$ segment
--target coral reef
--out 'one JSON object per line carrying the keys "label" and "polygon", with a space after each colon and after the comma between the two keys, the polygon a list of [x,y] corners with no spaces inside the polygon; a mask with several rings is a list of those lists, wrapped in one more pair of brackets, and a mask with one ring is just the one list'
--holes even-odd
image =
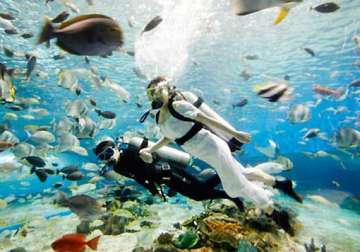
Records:
{"label": "coral reef", "polygon": [[322,245],[320,249],[317,247],[316,246],[314,242],[314,239],[312,238],[310,243],[309,244],[305,243],[304,245],[306,252],[326,252],[326,248],[325,245]]}
{"label": "coral reef", "polygon": [[[247,251],[251,252],[256,251],[262,252],[263,251],[269,252],[274,251],[297,251],[295,242],[293,241],[268,218],[262,214],[259,215],[255,213],[254,209],[249,209],[244,212],[240,212],[235,205],[224,200],[210,207],[204,212],[182,223],[180,229],[176,229],[162,234],[154,241],[153,247],[153,251],[211,251]],[[294,226],[299,228],[299,225]]]}

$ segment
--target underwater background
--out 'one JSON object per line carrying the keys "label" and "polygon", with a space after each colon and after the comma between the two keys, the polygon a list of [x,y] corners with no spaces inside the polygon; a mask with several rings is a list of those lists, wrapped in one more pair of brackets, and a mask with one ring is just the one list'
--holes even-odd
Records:
{"label": "underwater background", "polygon": [[[339,149],[333,137],[339,129],[349,127],[359,131],[360,123],[359,105],[360,93],[358,87],[349,85],[360,79],[360,45],[353,39],[360,34],[360,2],[356,0],[335,1],[341,8],[334,13],[322,14],[309,8],[325,1],[314,0],[304,1],[291,10],[287,18],[279,25],[273,24],[279,8],[267,9],[248,16],[233,16],[227,1],[203,0],[186,1],[170,0],[102,0],[90,5],[84,0],[72,0],[82,13],[100,13],[114,18],[124,30],[124,49],[135,52],[135,57],[118,51],[109,57],[89,57],[89,64],[81,57],[68,54],[56,61],[54,56],[64,53],[52,43],[49,49],[44,45],[36,46],[37,37],[43,25],[45,16],[53,17],[65,9],[73,16],[77,15],[65,5],[71,1],[48,1],[0,0],[0,13],[10,13],[16,17],[12,22],[20,34],[7,34],[0,26],[0,46],[11,49],[16,55],[10,58],[0,51],[0,62],[8,67],[26,71],[26,52],[37,57],[36,68],[28,80],[21,73],[13,79],[17,98],[34,98],[38,101],[19,111],[12,111],[7,103],[0,105],[0,124],[9,126],[9,131],[21,142],[28,142],[29,136],[24,129],[29,125],[50,126],[49,131],[56,135],[54,125],[69,114],[65,105],[77,100],[95,99],[97,108],[116,112],[116,121],[105,122],[87,105],[88,115],[98,126],[103,125],[92,138],[81,139],[80,143],[87,151],[79,154],[69,151],[58,152],[53,150],[40,152],[48,164],[57,163],[59,167],[97,162],[92,150],[97,142],[107,136],[114,138],[128,132],[146,136],[155,141],[160,136],[151,118],[141,125],[138,118],[150,107],[145,90],[149,80],[159,75],[168,76],[179,89],[192,91],[201,97],[236,128],[252,134],[252,141],[244,147],[245,152],[236,156],[243,165],[254,165],[271,159],[257,150],[258,146],[267,147],[270,139],[277,144],[279,154],[291,160],[293,167],[284,174],[296,181],[298,191],[305,196],[305,204],[299,205],[280,195],[277,200],[295,211],[303,227],[295,239],[298,251],[305,251],[303,244],[313,238],[317,244],[325,244],[328,251],[360,251],[360,174],[359,145],[348,149]],[[23,247],[29,251],[51,251],[50,244],[63,234],[74,232],[80,220],[67,209],[55,206],[51,201],[58,189],[52,187],[57,181],[65,184],[59,189],[70,195],[80,188],[83,192],[95,197],[99,195],[98,191],[114,184],[105,180],[89,184],[96,170],[83,170],[88,176],[77,182],[65,181],[59,176],[50,176],[43,184],[34,174],[30,176],[30,167],[20,164],[13,170],[4,168],[6,163],[18,163],[11,150],[0,152],[0,199],[6,202],[0,205],[0,251],[9,251],[13,248]],[[158,214],[152,220],[156,226],[137,232],[126,232],[102,240],[98,251],[132,251],[137,247],[148,247],[160,233],[171,229],[172,223],[184,221],[204,211],[203,204],[178,196],[164,203],[157,199],[153,205],[142,207]],[[285,81],[294,89],[292,100],[272,104],[256,95],[255,86],[270,81]],[[292,106],[298,104],[308,104],[312,115],[307,122],[293,124],[287,119]],[[333,88],[346,88],[346,96],[337,100],[318,95],[312,91],[314,83]],[[80,95],[59,85],[59,76],[65,70],[74,71],[81,91]],[[146,44],[140,34],[144,26],[158,14],[165,19],[149,36]],[[95,83],[102,78],[107,78],[127,90],[129,96],[119,98],[111,89]],[[305,141],[303,137],[306,130],[318,127],[325,137],[316,137]],[[305,195],[319,195],[327,200],[323,205]],[[245,97],[249,103],[242,107],[233,106]],[[149,194],[138,185],[139,198]],[[34,33],[30,39],[21,38],[20,33]],[[136,186],[135,182],[124,179],[124,185]],[[202,170],[207,165],[195,160]],[[310,55],[304,48],[311,48],[315,55]],[[57,139],[49,145],[56,147],[59,143]],[[318,151],[326,152],[325,156],[315,155]],[[49,113],[39,113],[39,108],[46,109]],[[147,76],[142,78],[139,73],[139,69]],[[26,235],[20,232],[27,226]],[[13,234],[19,231],[23,236]]]}

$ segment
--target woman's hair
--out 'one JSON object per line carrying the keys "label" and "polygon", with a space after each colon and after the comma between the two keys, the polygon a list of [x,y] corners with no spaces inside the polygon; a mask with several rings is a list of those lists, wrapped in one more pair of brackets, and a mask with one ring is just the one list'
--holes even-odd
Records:
{"label": "woman's hair", "polygon": [[148,89],[153,86],[159,84],[161,82],[163,82],[167,80],[164,76],[159,76],[150,81],[149,85],[148,83],[147,89]]}
{"label": "woman's hair", "polygon": [[[149,85],[148,83],[147,89],[151,88],[159,84],[159,83],[168,81],[166,77],[162,76],[159,76],[150,81]],[[171,85],[167,85],[167,88],[170,96],[176,95],[177,94],[176,89],[176,87]]]}

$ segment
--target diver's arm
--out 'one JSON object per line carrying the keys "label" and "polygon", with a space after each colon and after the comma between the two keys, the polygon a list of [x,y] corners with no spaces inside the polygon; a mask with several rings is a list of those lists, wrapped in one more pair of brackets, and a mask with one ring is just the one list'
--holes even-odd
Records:
{"label": "diver's arm", "polygon": [[247,143],[249,142],[251,138],[250,134],[246,133],[247,132],[238,131],[232,128],[225,124],[220,121],[208,116],[201,112],[199,113],[198,113],[195,119],[197,121],[209,127],[210,128],[216,128],[225,133],[231,135],[243,143]]}
{"label": "diver's arm", "polygon": [[167,145],[172,142],[169,138],[163,137],[153,145],[148,148],[145,148],[151,153],[156,151],[162,147]]}
{"label": "diver's arm", "polygon": [[162,147],[167,145],[172,142],[171,141],[171,140],[165,137],[163,137],[153,145],[149,147],[141,149],[139,152],[140,156],[144,162],[148,163],[152,163],[153,159],[151,153],[156,151]]}

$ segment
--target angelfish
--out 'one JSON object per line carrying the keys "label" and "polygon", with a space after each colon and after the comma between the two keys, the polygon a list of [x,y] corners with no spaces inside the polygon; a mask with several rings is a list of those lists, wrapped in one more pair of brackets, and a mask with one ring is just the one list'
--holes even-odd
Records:
{"label": "angelfish", "polygon": [[232,5],[233,9],[237,16],[238,15],[246,15],[266,9],[274,7],[280,7],[280,12],[278,16],[274,22],[274,24],[279,24],[288,14],[291,8],[292,8],[297,4],[302,2],[302,0],[232,0]]}

